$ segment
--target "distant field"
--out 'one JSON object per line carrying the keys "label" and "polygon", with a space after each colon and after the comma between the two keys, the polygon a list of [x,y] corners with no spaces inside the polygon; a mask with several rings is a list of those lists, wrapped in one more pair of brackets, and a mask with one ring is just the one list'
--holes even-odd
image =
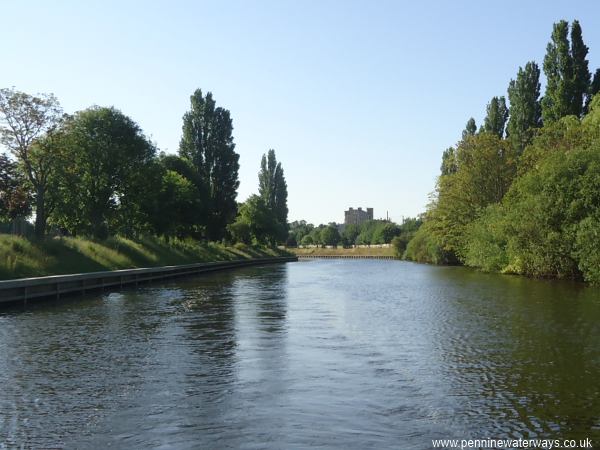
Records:
{"label": "distant field", "polygon": [[148,238],[133,240],[115,236],[104,241],[95,241],[78,238],[49,238],[43,241],[31,241],[22,237],[0,234],[0,280],[40,276],[92,272],[97,271],[184,264],[275,256],[286,254],[283,250],[262,248],[237,244],[231,247],[212,243],[203,244],[192,240],[173,240],[168,243],[162,239]]}
{"label": "distant field", "polygon": [[288,251],[300,256],[304,255],[325,256],[341,256],[345,255],[364,256],[396,256],[393,247],[385,248],[379,248],[375,247],[367,248],[345,248],[339,247],[337,248],[289,248]]}

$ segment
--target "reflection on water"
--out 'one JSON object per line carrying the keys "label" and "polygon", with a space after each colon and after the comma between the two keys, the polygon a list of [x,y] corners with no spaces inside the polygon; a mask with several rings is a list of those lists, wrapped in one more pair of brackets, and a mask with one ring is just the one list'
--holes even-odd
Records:
{"label": "reflection on water", "polygon": [[0,442],[7,446],[87,448],[120,447],[231,448],[303,448],[310,447],[428,449],[436,438],[545,438],[600,439],[600,292],[582,285],[482,274],[459,268],[438,268],[395,261],[327,260],[240,269],[166,284],[14,309],[0,313]]}

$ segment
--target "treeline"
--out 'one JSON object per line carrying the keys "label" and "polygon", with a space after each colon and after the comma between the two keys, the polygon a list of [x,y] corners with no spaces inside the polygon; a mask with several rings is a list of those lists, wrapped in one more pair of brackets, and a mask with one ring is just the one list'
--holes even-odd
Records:
{"label": "treeline", "polygon": [[420,226],[422,221],[418,218],[406,218],[401,225],[385,220],[375,220],[367,221],[359,225],[355,224],[339,225],[335,223],[323,224],[316,226],[305,221],[296,221],[291,223],[286,244],[291,247],[316,245],[323,246],[338,246],[349,247],[355,245],[393,244],[400,257],[403,255],[406,246]]}
{"label": "treeline", "polygon": [[0,154],[0,221],[14,221],[19,218],[35,217],[35,237],[42,238],[49,233],[103,239],[111,235],[137,236],[145,234],[212,241],[236,241],[277,244],[287,238],[287,188],[282,167],[271,149],[263,158],[259,176],[259,193],[240,206],[236,201],[238,185],[239,156],[235,151],[232,121],[229,111],[217,105],[210,92],[205,95],[197,89],[190,98],[190,109],[183,117],[182,136],[177,155],[168,155],[158,150],[132,119],[113,107],[94,106],[71,115],[64,114],[54,95],[31,95],[12,89],[0,89],[0,138],[8,154]]}
{"label": "treeline", "polygon": [[487,114],[479,130],[473,118],[469,120],[458,144],[444,151],[434,199],[428,209],[423,225],[407,246],[406,257],[418,261],[442,264],[459,263],[485,270],[539,277],[581,279],[600,283],[600,96],[595,96],[600,88],[600,70],[590,73],[587,60],[588,48],[584,43],[579,22],[560,21],[554,25],[543,64],[547,87],[542,97],[540,91],[540,69],[533,60],[520,69],[508,86],[508,104],[505,97],[493,97],[487,107]]}

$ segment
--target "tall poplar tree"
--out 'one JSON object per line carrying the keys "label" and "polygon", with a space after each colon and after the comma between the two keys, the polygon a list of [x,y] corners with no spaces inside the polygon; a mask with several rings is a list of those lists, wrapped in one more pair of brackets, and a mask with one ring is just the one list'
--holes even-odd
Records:
{"label": "tall poplar tree", "polygon": [[203,96],[202,91],[198,88],[190,98],[191,106],[190,111],[186,112],[183,118],[182,137],[180,142],[179,151],[180,156],[190,162],[196,174],[195,181],[202,197],[204,224],[206,237],[211,240],[219,240],[225,236],[227,225],[235,220],[237,209],[236,198],[239,185],[238,173],[239,169],[239,156],[236,152],[232,134],[233,130],[232,122],[229,111],[216,105],[210,92]]}
{"label": "tall poplar tree", "polygon": [[471,117],[467,122],[466,126],[462,133],[462,136],[463,140],[468,136],[472,136],[476,134],[477,130],[475,119]]}
{"label": "tall poplar tree", "polygon": [[509,112],[506,105],[505,96],[493,97],[487,107],[487,114],[484,120],[483,131],[494,134],[500,138],[503,138],[505,127]]}
{"label": "tall poplar tree", "polygon": [[507,136],[514,148],[520,154],[529,142],[532,136],[531,130],[541,126],[541,106],[539,101],[540,91],[540,70],[538,66],[535,62],[528,62],[524,68],[519,68],[516,79],[510,81],[508,89],[508,97],[510,104],[510,115],[507,126]]}
{"label": "tall poplar tree", "polygon": [[563,20],[554,24],[550,42],[548,43],[543,65],[544,72],[546,76],[547,80],[546,92],[542,100],[542,116],[545,124],[558,120],[562,117],[571,113],[571,99],[573,72],[573,66],[570,52],[568,36],[568,22]]}
{"label": "tall poplar tree", "polygon": [[259,194],[263,199],[270,210],[274,213],[275,217],[280,224],[287,226],[287,217],[288,213],[287,200],[287,187],[282,166],[276,159],[275,151],[271,148],[266,155],[263,155],[261,162],[261,168],[259,174]]}
{"label": "tall poplar tree", "polygon": [[595,94],[597,94],[600,90],[600,69],[596,69],[596,71],[594,75],[587,94],[586,98],[586,102],[584,114],[589,111],[589,106]]}
{"label": "tall poplar tree", "polygon": [[584,110],[584,102],[589,89],[591,76],[589,72],[587,57],[588,49],[583,42],[581,28],[578,21],[574,21],[571,28],[571,43],[568,36],[569,28],[567,21],[563,20],[554,24],[551,41],[548,45],[543,67],[547,78],[546,94],[542,100],[542,116],[545,123],[550,123],[568,115],[581,116]]}
{"label": "tall poplar tree", "polygon": [[591,75],[589,70],[587,56],[588,52],[588,48],[584,43],[582,37],[582,31],[579,23],[576,19],[572,24],[571,29],[571,54],[573,62],[573,76],[572,109],[572,114],[581,117],[584,110],[584,103],[590,87]]}

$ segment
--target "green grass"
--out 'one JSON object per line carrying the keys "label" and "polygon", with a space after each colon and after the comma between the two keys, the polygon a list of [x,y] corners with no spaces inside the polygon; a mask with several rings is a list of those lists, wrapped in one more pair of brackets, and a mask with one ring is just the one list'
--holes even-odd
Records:
{"label": "green grass", "polygon": [[173,240],[169,242],[158,238],[128,239],[121,237],[113,237],[103,241],[90,240],[79,238],[51,238],[41,241],[29,240],[23,237],[0,234],[0,280],[63,274],[80,273],[109,270],[187,264],[200,262],[219,261],[289,255],[282,250],[250,246],[239,244],[229,246],[213,243],[202,243],[192,240]]}

